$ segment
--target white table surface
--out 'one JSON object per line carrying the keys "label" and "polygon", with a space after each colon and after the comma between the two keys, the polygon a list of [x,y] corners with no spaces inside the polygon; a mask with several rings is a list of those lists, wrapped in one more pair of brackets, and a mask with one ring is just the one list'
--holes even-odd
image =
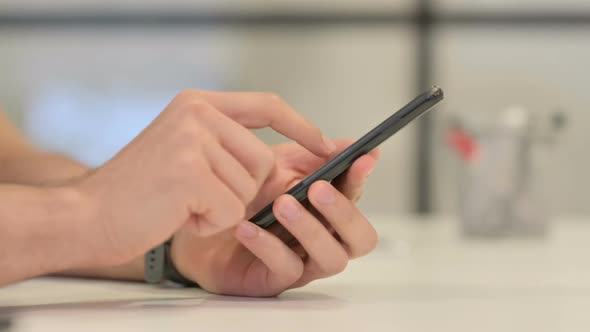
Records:
{"label": "white table surface", "polygon": [[381,236],[379,248],[368,257],[352,262],[342,275],[314,283],[301,289],[287,292],[277,298],[257,299],[219,296],[192,289],[161,289],[141,284],[50,278],[40,278],[0,289],[0,317],[11,317],[10,331],[241,331],[455,331],[590,331],[590,218],[571,218],[555,223],[550,235],[544,239],[475,240],[462,238],[451,218],[424,219],[419,222],[411,218],[372,218]]}

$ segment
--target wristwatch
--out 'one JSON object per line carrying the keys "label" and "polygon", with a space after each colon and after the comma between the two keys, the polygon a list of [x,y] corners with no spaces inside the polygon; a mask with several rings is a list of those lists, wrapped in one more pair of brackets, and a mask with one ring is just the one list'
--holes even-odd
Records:
{"label": "wristwatch", "polygon": [[188,287],[198,287],[198,284],[182,276],[175,267],[171,258],[170,249],[172,240],[170,240],[146,253],[144,257],[144,279],[147,283],[154,284],[159,284],[165,281],[169,281]]}

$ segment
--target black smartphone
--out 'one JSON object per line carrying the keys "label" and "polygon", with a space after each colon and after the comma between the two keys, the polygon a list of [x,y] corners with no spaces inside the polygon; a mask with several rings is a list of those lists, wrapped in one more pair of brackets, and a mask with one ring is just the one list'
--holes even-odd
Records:
{"label": "black smartphone", "polygon": [[[433,87],[429,91],[422,93],[402,108],[340,153],[323,166],[290,189],[285,193],[293,196],[299,201],[303,203],[307,200],[307,193],[310,186],[315,182],[319,180],[331,181],[344,172],[352,165],[354,161],[363,155],[368,153],[419,116],[423,114],[436,104],[443,99],[444,95],[442,90],[438,87]],[[250,221],[263,228],[267,228],[277,221],[272,211],[273,201],[250,219]]]}

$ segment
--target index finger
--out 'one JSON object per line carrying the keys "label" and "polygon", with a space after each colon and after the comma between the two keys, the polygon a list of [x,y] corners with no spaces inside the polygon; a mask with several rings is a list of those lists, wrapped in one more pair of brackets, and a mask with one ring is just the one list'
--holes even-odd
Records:
{"label": "index finger", "polygon": [[316,126],[290,106],[277,95],[270,93],[248,92],[226,92],[198,91],[200,97],[235,121],[249,128],[257,128],[270,127],[279,133],[295,141],[316,155],[321,156],[326,156],[333,152],[336,148],[333,142],[327,139]]}
{"label": "index finger", "polygon": [[[275,147],[286,163],[290,167],[305,175],[307,175],[315,171],[326,163],[330,159],[326,158],[319,158],[308,151],[299,147],[295,148],[289,144],[282,144]],[[353,144],[354,141],[346,139],[335,139],[334,141],[336,148],[331,157],[332,160],[337,155]],[[371,151],[368,154],[377,159],[379,158],[379,148],[376,148]]]}

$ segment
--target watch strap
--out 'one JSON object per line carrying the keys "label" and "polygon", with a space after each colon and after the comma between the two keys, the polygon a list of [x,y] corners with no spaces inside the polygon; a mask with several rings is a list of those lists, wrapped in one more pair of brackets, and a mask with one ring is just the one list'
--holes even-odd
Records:
{"label": "watch strap", "polygon": [[154,284],[159,284],[164,278],[165,272],[164,274],[166,255],[167,257],[166,250],[164,243],[146,253],[144,256],[144,279],[147,283]]}
{"label": "watch strap", "polygon": [[176,268],[173,262],[171,255],[171,241],[169,241],[164,244],[165,250],[165,255],[164,276],[165,280],[168,280],[187,287],[199,287],[197,283],[183,276]]}
{"label": "watch strap", "polygon": [[149,251],[144,257],[144,278],[147,283],[154,284],[158,284],[167,280],[188,287],[198,287],[198,284],[183,276],[176,268],[173,263],[171,255],[171,239],[163,244]]}

